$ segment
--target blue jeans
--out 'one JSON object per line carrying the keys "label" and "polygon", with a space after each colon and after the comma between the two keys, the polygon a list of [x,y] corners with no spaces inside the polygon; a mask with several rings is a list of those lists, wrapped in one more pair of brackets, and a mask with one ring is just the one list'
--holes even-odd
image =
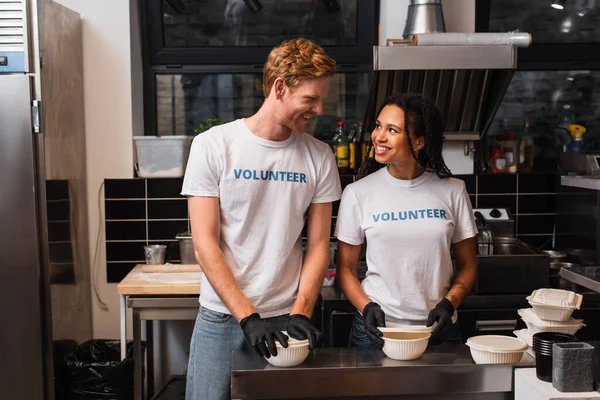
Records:
{"label": "blue jeans", "polygon": [[[246,340],[240,325],[232,315],[213,311],[201,306],[196,321],[190,345],[190,353],[187,372],[186,395],[186,400],[231,400],[230,390],[231,384],[231,367],[232,351],[245,350],[254,352]],[[281,330],[286,330],[287,322],[287,315],[265,319]]]}
{"label": "blue jeans", "polygon": [[[362,315],[357,312],[351,329],[349,340],[349,347],[374,347],[369,340],[364,325],[364,321]],[[429,345],[436,345],[448,341],[457,342],[461,342],[461,335],[459,323],[454,323],[449,331],[445,335],[434,338],[430,338]]]}

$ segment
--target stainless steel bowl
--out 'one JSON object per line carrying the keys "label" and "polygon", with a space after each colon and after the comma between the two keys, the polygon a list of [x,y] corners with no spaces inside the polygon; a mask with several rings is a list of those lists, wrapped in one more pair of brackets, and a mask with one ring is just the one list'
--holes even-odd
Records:
{"label": "stainless steel bowl", "polygon": [[558,262],[566,262],[567,258],[567,253],[561,251],[551,250],[544,250],[544,252],[548,254],[550,257],[550,261],[551,263]]}
{"label": "stainless steel bowl", "polygon": [[565,262],[551,262],[550,265],[550,269],[555,270],[559,270],[564,267],[565,268],[574,267],[578,267],[579,265],[580,264]]}

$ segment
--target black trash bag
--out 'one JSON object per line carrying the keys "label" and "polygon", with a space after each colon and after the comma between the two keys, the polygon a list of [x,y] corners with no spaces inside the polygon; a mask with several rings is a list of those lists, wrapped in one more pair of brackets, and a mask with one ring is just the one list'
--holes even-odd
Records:
{"label": "black trash bag", "polygon": [[77,346],[77,342],[73,340],[55,340],[53,343],[54,379],[55,397],[56,400],[65,400],[69,398],[68,371],[65,360],[65,356],[73,350]]}
{"label": "black trash bag", "polygon": [[[64,357],[68,371],[69,400],[129,400],[133,398],[133,346],[131,342],[127,343],[126,359],[121,360],[120,351],[120,340],[90,340],[79,345]],[[144,348],[144,342],[141,347]]]}

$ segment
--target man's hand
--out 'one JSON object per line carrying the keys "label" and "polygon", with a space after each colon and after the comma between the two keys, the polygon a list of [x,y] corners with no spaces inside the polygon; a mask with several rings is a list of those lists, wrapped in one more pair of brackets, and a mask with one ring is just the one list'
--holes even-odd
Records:
{"label": "man's hand", "polygon": [[363,316],[364,324],[368,339],[375,346],[380,349],[383,349],[384,342],[382,338],[383,334],[377,327],[385,327],[385,314],[379,305],[374,302],[370,302],[363,308]]}
{"label": "man's hand", "polygon": [[262,319],[258,313],[254,313],[247,316],[240,321],[240,325],[246,338],[250,344],[257,352],[261,356],[268,358],[272,355],[277,357],[277,351],[274,339],[277,339],[285,349],[288,346],[287,336],[280,331],[277,331],[273,325]]}
{"label": "man's hand", "polygon": [[429,313],[427,321],[426,326],[432,326],[436,321],[437,324],[432,333],[432,338],[445,333],[451,329],[452,323],[452,317],[455,311],[454,307],[450,301],[446,298],[443,298]]}
{"label": "man's hand", "polygon": [[315,326],[311,324],[309,318],[301,314],[293,314],[288,317],[287,332],[292,338],[299,340],[309,340],[309,347],[311,350],[323,339],[323,335]]}

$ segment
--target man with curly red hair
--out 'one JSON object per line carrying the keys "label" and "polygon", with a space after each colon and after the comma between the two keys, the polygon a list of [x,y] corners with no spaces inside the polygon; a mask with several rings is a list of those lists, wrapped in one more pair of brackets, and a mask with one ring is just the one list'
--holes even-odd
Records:
{"label": "man with curly red hair", "polygon": [[[328,145],[303,132],[309,119],[322,113],[330,79],[335,74],[335,62],[316,44],[304,38],[284,42],[271,51],[264,66],[263,85],[265,101],[255,115],[212,128],[194,139],[183,184],[182,194],[188,196],[193,241],[196,257],[203,270],[200,293],[200,307],[191,343],[187,377],[186,400],[230,399],[231,351],[253,347],[261,357],[277,356],[276,341],[287,347],[287,336],[301,340],[308,339],[312,349],[323,336],[310,321],[329,261],[329,242],[331,225],[332,203],[340,199],[341,191],[335,158]],[[302,256],[301,233],[306,219],[308,240],[306,254]]]}

